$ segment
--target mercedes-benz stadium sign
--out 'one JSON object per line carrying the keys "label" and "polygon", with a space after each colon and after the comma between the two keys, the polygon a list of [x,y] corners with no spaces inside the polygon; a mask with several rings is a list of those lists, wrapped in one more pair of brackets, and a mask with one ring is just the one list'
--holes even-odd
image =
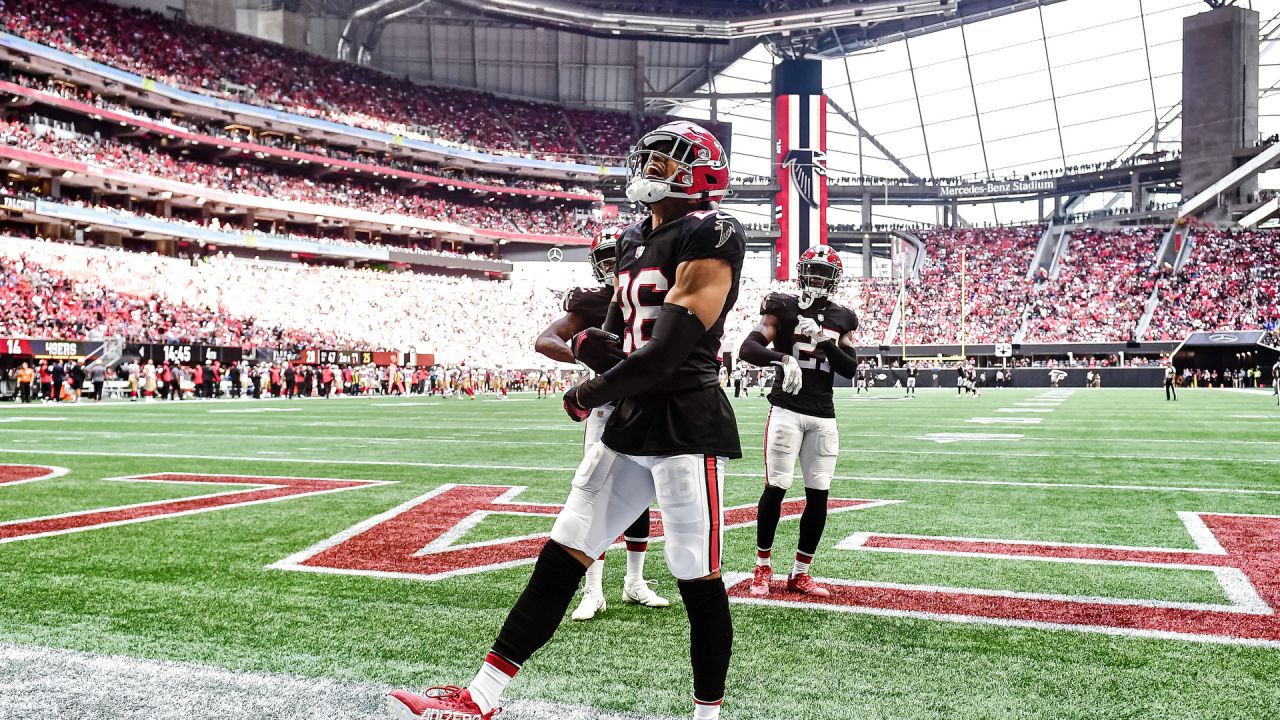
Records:
{"label": "mercedes-benz stadium sign", "polygon": [[1007,181],[1000,181],[950,186],[944,185],[939,187],[939,194],[943,197],[979,197],[983,196],[1037,193],[1056,190],[1057,182],[1054,178],[1043,180]]}

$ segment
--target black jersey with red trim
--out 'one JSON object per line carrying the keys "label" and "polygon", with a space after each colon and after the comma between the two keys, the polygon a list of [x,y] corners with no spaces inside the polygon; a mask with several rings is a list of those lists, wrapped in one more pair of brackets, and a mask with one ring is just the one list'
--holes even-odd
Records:
{"label": "black jersey with red trim", "polygon": [[604,444],[618,453],[637,455],[705,454],[735,458],[742,457],[736,419],[731,406],[719,384],[720,349],[726,315],[736,302],[745,250],[745,234],[738,220],[717,210],[696,211],[651,229],[652,217],[625,229],[618,240],[617,267],[618,300],[624,321],[623,350],[629,354],[647,343],[668,291],[675,283],[677,268],[684,262],[705,259],[721,259],[732,269],[732,284],[719,316],[676,372],[659,387],[644,394],[620,399],[602,435]]}
{"label": "black jersey with red trim", "polygon": [[833,386],[834,374],[823,351],[815,346],[808,337],[796,330],[800,317],[812,318],[820,326],[840,337],[858,327],[857,315],[850,309],[824,298],[817,299],[808,308],[801,308],[798,296],[786,293],[772,293],[764,297],[759,314],[775,316],[778,327],[772,345],[775,351],[795,357],[802,370],[802,386],[799,393],[793,395],[782,391],[782,373],[776,373],[769,399],[772,405],[813,417],[834,418]]}
{"label": "black jersey with red trim", "polygon": [[570,290],[566,295],[563,302],[563,310],[567,313],[573,313],[580,316],[585,322],[584,327],[593,327],[598,328],[603,326],[609,306],[613,298],[614,290],[610,285],[592,288],[580,287]]}

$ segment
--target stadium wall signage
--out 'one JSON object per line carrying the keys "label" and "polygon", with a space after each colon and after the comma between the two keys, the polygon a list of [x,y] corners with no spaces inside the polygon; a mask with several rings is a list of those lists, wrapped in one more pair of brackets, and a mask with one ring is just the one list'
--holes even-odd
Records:
{"label": "stadium wall signage", "polygon": [[83,361],[101,355],[104,343],[99,341],[30,339],[26,338],[0,338],[0,356],[13,357],[28,357],[36,359],[74,360]]}
{"label": "stadium wall signage", "polygon": [[215,361],[224,364],[241,361],[245,355],[240,347],[212,346],[193,344],[126,344],[124,355],[133,355],[142,360],[151,360],[158,364],[166,362],[173,364],[185,365],[202,364]]}
{"label": "stadium wall signage", "polygon": [[1057,190],[1057,181],[1053,179],[1040,180],[990,182],[955,186],[940,186],[938,190],[940,196],[945,198],[960,197],[977,197],[997,195],[1007,195],[1049,192]]}

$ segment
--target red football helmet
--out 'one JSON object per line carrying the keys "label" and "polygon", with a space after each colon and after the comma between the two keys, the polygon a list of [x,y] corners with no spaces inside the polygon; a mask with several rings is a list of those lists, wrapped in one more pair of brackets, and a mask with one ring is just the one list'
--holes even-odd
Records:
{"label": "red football helmet", "polygon": [[[692,122],[682,120],[667,123],[649,132],[642,137],[628,157],[628,174],[627,197],[634,202],[651,204],[667,197],[717,201],[727,193],[729,185],[729,163],[727,155],[718,141],[709,131]],[[648,170],[655,155],[671,160],[674,168],[667,177],[650,176]]]}
{"label": "red football helmet", "polygon": [[611,286],[615,284],[616,248],[618,239],[623,229],[617,227],[603,226],[593,240],[589,252],[589,260],[593,275],[597,281]]}
{"label": "red football helmet", "polygon": [[839,284],[843,273],[843,264],[837,252],[829,246],[819,245],[807,249],[801,256],[797,263],[797,281],[805,295],[811,299],[825,297],[835,291]]}

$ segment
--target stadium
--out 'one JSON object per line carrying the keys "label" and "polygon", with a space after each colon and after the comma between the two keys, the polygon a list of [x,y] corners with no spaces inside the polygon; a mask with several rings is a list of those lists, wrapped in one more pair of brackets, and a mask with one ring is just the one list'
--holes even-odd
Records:
{"label": "stadium", "polygon": [[238,0],[0,0],[0,720],[548,719],[667,720],[1118,718],[1259,720],[1280,715],[1280,12],[1276,0]]}

